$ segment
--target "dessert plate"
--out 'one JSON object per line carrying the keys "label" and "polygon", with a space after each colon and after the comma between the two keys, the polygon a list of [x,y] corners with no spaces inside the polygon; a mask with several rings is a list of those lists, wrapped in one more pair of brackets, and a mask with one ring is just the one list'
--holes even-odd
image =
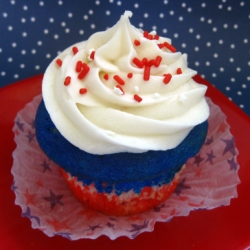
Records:
{"label": "dessert plate", "polygon": [[200,210],[193,212],[187,217],[174,217],[170,223],[156,223],[154,231],[150,233],[145,233],[137,236],[133,241],[125,237],[121,237],[112,242],[107,236],[102,236],[93,241],[87,239],[83,239],[73,242],[60,236],[50,238],[38,230],[33,230],[29,219],[21,217],[21,211],[19,207],[14,205],[15,196],[11,189],[13,181],[10,171],[12,164],[11,152],[15,149],[14,134],[11,132],[16,114],[24,105],[32,100],[34,96],[40,93],[40,89],[42,76],[40,75],[11,85],[5,88],[0,90],[0,95],[2,106],[0,113],[2,118],[1,139],[1,150],[2,174],[0,178],[1,188],[1,204],[0,223],[5,226],[0,229],[1,235],[3,236],[0,245],[3,248],[20,249],[25,249],[33,247],[37,249],[42,249],[46,248],[51,249],[58,245],[68,248],[92,248],[113,249],[142,248],[146,249],[154,247],[161,249],[168,247],[171,249],[181,249],[184,245],[186,249],[209,249],[220,246],[227,249],[243,249],[250,244],[250,230],[248,226],[250,221],[250,217],[248,211],[248,205],[250,205],[250,198],[246,191],[250,188],[250,178],[249,172],[250,158],[248,153],[250,134],[250,123],[249,118],[223,95],[217,90],[203,79],[196,75],[197,81],[208,85],[208,96],[220,107],[227,117],[227,121],[231,127],[230,131],[234,135],[236,146],[240,153],[237,159],[240,166],[239,173],[241,183],[238,187],[238,198],[232,200],[230,206],[222,207],[209,211]]}

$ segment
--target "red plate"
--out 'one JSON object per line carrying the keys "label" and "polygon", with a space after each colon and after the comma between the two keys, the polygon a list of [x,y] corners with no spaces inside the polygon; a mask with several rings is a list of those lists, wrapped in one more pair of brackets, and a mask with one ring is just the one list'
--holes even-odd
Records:
{"label": "red plate", "polygon": [[12,130],[16,114],[28,102],[35,96],[41,92],[41,86],[42,74],[34,77],[24,80],[0,89],[0,98],[1,106],[0,110],[1,124],[1,135],[0,144],[1,152],[0,157],[2,169],[0,177],[0,191],[1,195],[0,214],[0,249],[53,249],[57,247],[61,249],[163,249],[244,249],[250,246],[250,197],[249,193],[250,187],[250,118],[225,96],[200,76],[196,76],[195,80],[208,86],[207,96],[211,98],[213,102],[219,106],[228,118],[227,120],[231,127],[231,133],[234,135],[239,153],[237,160],[240,166],[239,175],[241,183],[238,187],[238,198],[233,199],[230,206],[222,207],[211,210],[205,210],[193,211],[188,217],[175,217],[171,222],[165,223],[156,223],[155,230],[151,232],[142,233],[132,241],[125,237],[121,237],[113,241],[106,236],[102,236],[95,240],[84,239],[76,241],[69,241],[68,239],[58,236],[50,238],[39,230],[35,230],[31,228],[31,223],[29,219],[21,217],[21,208],[14,204],[15,197],[14,193],[11,189],[13,178],[10,171],[12,166],[12,153],[15,147]]}

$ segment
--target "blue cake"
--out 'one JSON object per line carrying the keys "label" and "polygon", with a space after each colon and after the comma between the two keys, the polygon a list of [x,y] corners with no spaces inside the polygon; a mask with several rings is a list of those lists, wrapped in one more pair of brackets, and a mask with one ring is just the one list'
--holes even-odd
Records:
{"label": "blue cake", "polygon": [[[170,183],[174,177],[175,173],[179,172],[188,159],[196,155],[199,151],[205,140],[208,128],[207,121],[194,127],[189,134],[176,148],[165,151],[149,151],[142,153],[120,153],[100,155],[87,153],[68,142],[60,133],[52,121],[42,101],[38,109],[35,122],[37,140],[38,140],[41,147],[48,157],[52,159],[67,172],[70,172],[72,176],[76,176],[79,180],[88,185],[94,184],[98,192],[113,192],[119,195],[123,192],[127,192],[133,189],[136,193],[140,193],[141,189],[146,186],[152,186]],[[105,182],[105,187],[101,184]]]}

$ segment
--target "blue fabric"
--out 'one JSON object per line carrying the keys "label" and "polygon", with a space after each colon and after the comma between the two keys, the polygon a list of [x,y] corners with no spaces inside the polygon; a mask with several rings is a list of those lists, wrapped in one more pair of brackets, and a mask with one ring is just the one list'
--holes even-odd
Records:
{"label": "blue fabric", "polygon": [[173,43],[178,50],[188,54],[189,66],[197,71],[229,97],[248,114],[250,114],[250,36],[250,0],[237,1],[233,0],[205,0],[201,1],[193,0],[178,1],[174,0],[142,0],[136,1],[114,0],[87,0],[83,1],[77,0],[72,1],[68,0],[42,0],[28,0],[24,1],[10,0],[2,0],[0,4],[0,86],[4,86],[13,82],[44,72],[50,61],[61,51],[72,44],[86,39],[94,32],[103,30],[114,25],[125,10],[131,10],[134,14],[130,21],[136,26],[149,31],[156,29],[158,34],[172,38]]}

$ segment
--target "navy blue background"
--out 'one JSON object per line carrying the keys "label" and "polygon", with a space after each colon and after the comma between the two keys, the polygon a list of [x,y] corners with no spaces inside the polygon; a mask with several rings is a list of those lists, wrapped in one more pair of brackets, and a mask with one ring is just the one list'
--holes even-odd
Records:
{"label": "navy blue background", "polygon": [[114,25],[125,10],[130,10],[134,13],[131,22],[134,26],[150,31],[155,29],[159,35],[171,38],[174,46],[180,51],[188,54],[189,67],[194,69],[225,94],[250,116],[250,0],[241,1],[229,0],[205,0],[201,1],[195,0],[140,0],[136,1],[122,0],[87,0],[83,1],[77,0],[72,1],[68,0],[1,0],[0,6],[0,88],[12,83],[44,72],[51,60],[61,51],[72,44],[86,39],[94,32],[101,31]]}

